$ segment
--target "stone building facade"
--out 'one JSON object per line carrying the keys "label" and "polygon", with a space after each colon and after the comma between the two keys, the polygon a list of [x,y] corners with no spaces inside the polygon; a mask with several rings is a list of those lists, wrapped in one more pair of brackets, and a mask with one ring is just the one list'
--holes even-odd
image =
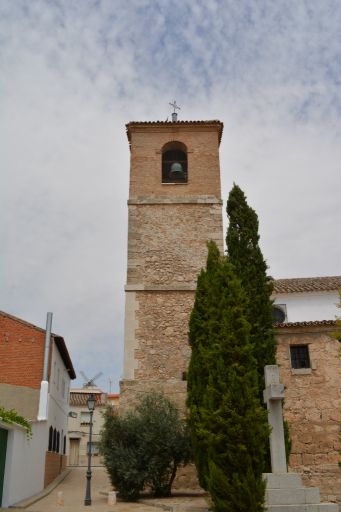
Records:
{"label": "stone building facade", "polygon": [[[198,272],[205,266],[208,240],[214,240],[223,252],[222,200],[220,186],[219,147],[223,126],[219,121],[195,122],[135,122],[127,124],[127,133],[131,151],[130,184],[128,207],[128,261],[126,295],[124,372],[121,384],[120,406],[123,410],[133,404],[136,397],[151,389],[163,390],[185,413],[186,385],[186,372],[190,356],[188,340],[188,321],[193,304]],[[303,473],[306,485],[320,487],[322,499],[326,501],[341,501],[341,477],[337,462],[340,448],[340,376],[341,362],[338,342],[330,336],[335,329],[337,290],[341,288],[341,277],[331,278],[291,279],[275,281],[274,299],[277,306],[285,311],[285,319],[275,327],[278,344],[277,360],[282,380],[286,386],[285,415],[289,423],[293,445],[290,460],[290,470]],[[180,163],[185,171],[180,179],[166,172],[169,161],[171,165]],[[309,365],[304,368],[294,368],[293,358],[297,351],[299,357],[307,353]],[[180,475],[180,488],[184,478],[189,487],[189,475]],[[168,158],[170,149],[179,160]]]}
{"label": "stone building facade", "polygon": [[[32,437],[27,439],[24,429],[0,421],[0,506],[8,507],[41,491],[53,481],[66,467],[68,402],[70,383],[76,376],[64,338],[56,334],[51,334],[48,346],[45,341],[46,330],[13,315],[0,311],[0,404],[6,409],[13,409],[32,424]],[[45,373],[47,369],[46,396],[41,386]],[[41,408],[42,401],[46,406]]]}
{"label": "stone building facade", "polygon": [[[148,387],[163,389],[180,404],[184,406],[186,390],[185,374],[190,356],[187,332],[189,315],[193,304],[197,275],[206,262],[208,240],[214,240],[223,251],[222,206],[220,183],[219,148],[223,125],[219,121],[183,122],[132,122],[127,125],[127,133],[131,151],[130,184],[128,207],[128,262],[126,293],[124,375],[121,384],[120,406],[124,407]],[[171,166],[182,164],[181,172],[171,173]]]}
{"label": "stone building facade", "polygon": [[276,325],[277,351],[277,361],[280,368],[281,379],[286,387],[284,409],[284,414],[289,424],[292,447],[290,459],[290,470],[301,473],[304,485],[320,487],[322,500],[341,503],[341,470],[339,466],[341,445],[340,440],[341,412],[341,361],[340,344],[332,335],[341,329],[335,324],[336,306],[339,300],[338,292],[341,288],[341,276],[331,277],[285,279],[275,281],[274,295],[275,303],[285,306],[287,317],[285,322]]}
{"label": "stone building facade", "polygon": [[[341,445],[340,440],[341,411],[340,390],[340,344],[330,336],[335,330],[334,321],[325,322],[311,322],[283,325],[277,329],[278,350],[277,355],[282,381],[286,388],[286,396],[284,406],[284,414],[289,424],[292,447],[290,459],[290,469],[302,474],[304,486],[312,487],[320,487],[322,501],[337,501],[341,504],[341,471],[339,466]],[[310,368],[292,369],[290,354],[290,348],[296,346],[309,346]]]}

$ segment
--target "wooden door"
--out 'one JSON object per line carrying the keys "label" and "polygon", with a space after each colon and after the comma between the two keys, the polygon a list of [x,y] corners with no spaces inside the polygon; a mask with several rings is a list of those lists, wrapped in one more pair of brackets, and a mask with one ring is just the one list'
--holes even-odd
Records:
{"label": "wooden door", "polygon": [[8,431],[0,428],[0,507],[2,504],[3,484],[4,480],[5,470],[6,455],[7,447],[7,443]]}
{"label": "wooden door", "polygon": [[77,466],[79,463],[79,450],[80,440],[78,439],[70,438],[69,463],[69,465],[73,465]]}

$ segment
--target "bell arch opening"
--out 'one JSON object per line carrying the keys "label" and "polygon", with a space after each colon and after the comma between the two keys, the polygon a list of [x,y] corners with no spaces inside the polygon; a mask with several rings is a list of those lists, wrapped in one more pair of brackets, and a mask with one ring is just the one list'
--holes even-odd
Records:
{"label": "bell arch opening", "polygon": [[186,146],[182,143],[178,141],[173,141],[164,145],[162,149],[162,183],[168,183],[172,184],[179,183],[187,183],[188,179],[188,173],[187,150]]}

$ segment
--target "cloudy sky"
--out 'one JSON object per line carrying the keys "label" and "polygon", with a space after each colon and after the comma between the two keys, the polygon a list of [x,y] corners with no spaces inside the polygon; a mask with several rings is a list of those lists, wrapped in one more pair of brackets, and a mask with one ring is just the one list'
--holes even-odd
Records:
{"label": "cloudy sky", "polygon": [[181,107],[180,120],[220,119],[225,125],[221,148],[222,194],[225,201],[234,181],[242,188],[259,216],[262,249],[273,277],[340,275],[341,86],[341,2],[335,0],[0,0],[0,301],[0,309],[44,327],[47,311],[53,311],[53,331],[65,337],[77,374],[81,369],[91,377],[100,370],[104,374],[97,382],[105,390],[117,391],[122,371],[125,269],[126,265],[129,152],[124,123],[134,120],[165,120],[171,111],[168,103],[175,99]]}

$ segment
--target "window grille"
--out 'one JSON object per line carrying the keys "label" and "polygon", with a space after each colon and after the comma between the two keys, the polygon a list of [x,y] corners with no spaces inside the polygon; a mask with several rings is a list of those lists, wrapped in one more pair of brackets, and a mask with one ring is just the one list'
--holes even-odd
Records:
{"label": "window grille", "polygon": [[309,368],[310,368],[310,364],[309,355],[308,345],[292,345],[291,347],[290,345],[291,364],[292,368],[296,369]]}
{"label": "window grille", "polygon": [[86,425],[90,424],[90,412],[88,411],[83,412],[83,410],[80,414],[80,422],[82,425]]}

